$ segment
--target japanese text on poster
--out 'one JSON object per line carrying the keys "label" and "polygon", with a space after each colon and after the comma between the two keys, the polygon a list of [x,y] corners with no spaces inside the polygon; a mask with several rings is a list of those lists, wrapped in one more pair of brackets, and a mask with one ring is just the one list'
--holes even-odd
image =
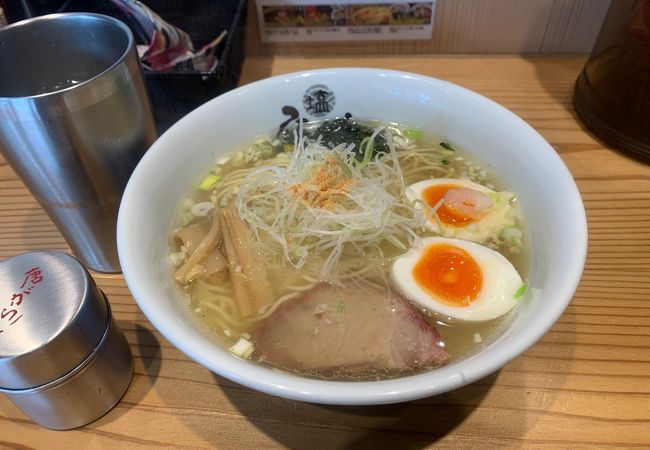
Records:
{"label": "japanese text on poster", "polygon": [[270,43],[283,42],[307,42],[384,40],[431,39],[432,33],[433,16],[435,1],[419,2],[400,0],[392,0],[388,3],[379,3],[375,0],[355,0],[349,3],[334,3],[321,0],[257,0],[257,9],[262,42]]}

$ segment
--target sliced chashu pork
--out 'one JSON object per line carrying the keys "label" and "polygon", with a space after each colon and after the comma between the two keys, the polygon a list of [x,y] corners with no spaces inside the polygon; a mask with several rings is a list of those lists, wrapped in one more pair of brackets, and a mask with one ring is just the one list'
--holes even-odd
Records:
{"label": "sliced chashu pork", "polygon": [[440,366],[447,362],[450,355],[444,350],[440,335],[405,299],[382,288],[367,285],[344,288],[322,284],[285,303],[262,323],[257,336],[253,358],[292,370],[310,370],[343,369],[347,371],[386,370],[401,370]]}

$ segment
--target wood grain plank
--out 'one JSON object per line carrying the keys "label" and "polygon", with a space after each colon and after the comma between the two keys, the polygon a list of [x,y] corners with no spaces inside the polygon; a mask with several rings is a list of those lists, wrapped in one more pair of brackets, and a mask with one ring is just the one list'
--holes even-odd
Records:
{"label": "wood grain plank", "polygon": [[600,27],[604,20],[611,0],[557,0],[553,3],[543,38],[540,46],[539,53],[551,54],[556,53],[589,53],[598,35]]}

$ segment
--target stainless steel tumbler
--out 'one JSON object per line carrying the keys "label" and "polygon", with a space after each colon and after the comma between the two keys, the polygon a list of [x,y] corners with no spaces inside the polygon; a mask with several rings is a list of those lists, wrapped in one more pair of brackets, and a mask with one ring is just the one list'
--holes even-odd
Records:
{"label": "stainless steel tumbler", "polygon": [[85,13],[66,13],[49,15],[23,21],[0,29],[0,151],[54,222],[76,255],[89,268],[104,272],[120,271],[116,245],[116,221],[120,199],[129,177],[141,157],[156,138],[155,127],[132,35],[126,24],[110,17]]}

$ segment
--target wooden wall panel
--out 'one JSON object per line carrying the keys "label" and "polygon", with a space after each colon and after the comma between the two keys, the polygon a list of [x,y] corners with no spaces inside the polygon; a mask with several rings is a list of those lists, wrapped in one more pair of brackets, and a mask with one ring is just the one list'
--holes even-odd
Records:
{"label": "wooden wall panel", "polygon": [[254,0],[250,0],[247,31],[247,54],[251,56],[289,55],[298,56],[343,55],[419,54],[563,54],[588,53],[593,45],[611,0],[438,0],[435,12],[433,38],[426,41],[401,41],[341,43],[260,44]]}
{"label": "wooden wall panel", "polygon": [[440,0],[435,12],[434,33],[430,46],[432,52],[449,53],[520,53],[539,47],[544,33],[544,29],[554,0],[523,1],[519,0]]}
{"label": "wooden wall panel", "polygon": [[546,29],[538,53],[548,54],[553,53],[586,53],[590,52],[598,34],[610,4],[610,0],[555,0],[549,16]]}

